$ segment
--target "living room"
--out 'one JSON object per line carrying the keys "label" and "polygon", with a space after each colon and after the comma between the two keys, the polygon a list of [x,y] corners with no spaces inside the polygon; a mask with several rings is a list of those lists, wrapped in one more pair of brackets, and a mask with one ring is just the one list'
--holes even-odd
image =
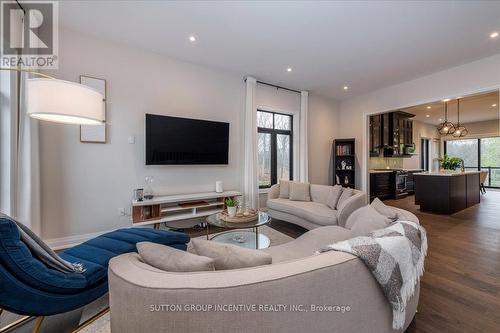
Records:
{"label": "living room", "polygon": [[[496,222],[500,193],[495,188],[495,156],[483,159],[486,138],[499,139],[500,38],[500,1],[400,2],[292,2],[46,1],[46,8],[36,1],[2,1],[2,34],[0,145],[0,212],[11,217],[2,217],[1,281],[11,289],[0,294],[0,332],[112,332],[314,331],[365,332],[496,331],[500,306],[498,275],[500,225]],[[475,182],[471,204],[451,213],[433,212],[430,206],[416,204],[412,194],[403,197],[372,195],[371,171],[401,162],[402,169],[429,164],[420,172],[441,172],[444,154],[467,161],[465,174],[455,164],[452,171]],[[411,271],[395,288],[404,301],[404,308],[391,301],[388,288],[362,255],[341,247],[352,241],[380,240],[381,233],[404,227],[416,230],[417,235],[402,232],[396,236],[403,245],[418,236],[418,261],[398,259],[398,269]],[[409,158],[371,155],[370,117],[394,111],[416,115],[412,119],[435,129],[430,136],[415,125]],[[478,159],[467,159],[469,153],[453,145],[454,135],[440,135],[437,128],[443,122],[445,102],[455,127],[457,110],[470,133],[465,144],[474,145]],[[475,108],[467,107],[468,99],[483,95],[496,123],[479,133],[471,124],[483,120]],[[232,252],[236,267],[226,267],[208,254]],[[421,138],[435,138],[440,147],[426,153]],[[480,186],[480,171],[489,168],[485,194]],[[395,256],[404,246],[382,249]],[[32,37],[46,46],[33,51]],[[29,64],[29,54],[47,63]],[[127,232],[127,246],[119,246],[122,235]],[[198,262],[199,270],[186,266],[189,261]],[[230,312],[229,305],[242,307]],[[438,200],[447,196],[436,192]]]}

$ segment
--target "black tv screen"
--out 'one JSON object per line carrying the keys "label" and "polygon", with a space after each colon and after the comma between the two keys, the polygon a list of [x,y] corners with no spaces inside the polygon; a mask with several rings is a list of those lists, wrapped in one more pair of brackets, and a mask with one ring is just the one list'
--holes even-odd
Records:
{"label": "black tv screen", "polygon": [[229,132],[229,123],[175,117],[150,114],[146,114],[146,165],[177,165],[200,164],[228,164]]}

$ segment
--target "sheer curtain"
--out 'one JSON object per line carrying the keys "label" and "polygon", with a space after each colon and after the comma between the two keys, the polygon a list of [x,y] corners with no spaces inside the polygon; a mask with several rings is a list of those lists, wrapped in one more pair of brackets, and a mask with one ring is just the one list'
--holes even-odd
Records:
{"label": "sheer curtain", "polygon": [[1,71],[0,98],[0,164],[0,211],[11,216],[27,226],[39,235],[41,230],[40,219],[40,195],[38,131],[38,121],[29,117],[26,112],[25,103],[25,90],[27,74],[17,72]]}
{"label": "sheer curtain", "polygon": [[244,195],[246,203],[250,208],[257,209],[259,208],[259,191],[258,184],[257,161],[257,116],[256,93],[257,82],[255,78],[247,77],[246,80],[246,98],[244,122],[244,179],[243,183],[244,187]]}
{"label": "sheer curtain", "polygon": [[299,180],[302,182],[308,182],[308,91],[301,91],[301,101],[300,116],[300,120],[299,157]]}

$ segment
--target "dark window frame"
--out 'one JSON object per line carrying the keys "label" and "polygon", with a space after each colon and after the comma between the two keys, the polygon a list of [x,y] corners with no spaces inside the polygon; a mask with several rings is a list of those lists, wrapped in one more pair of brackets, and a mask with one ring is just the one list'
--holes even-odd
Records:
{"label": "dark window frame", "polygon": [[426,138],[421,138],[421,150],[420,148],[421,156],[421,168],[425,171],[429,171],[430,164],[429,159],[430,156],[429,153],[430,139]]}
{"label": "dark window frame", "polygon": [[[290,139],[290,163],[289,170],[290,180],[293,180],[293,123],[294,119],[293,115],[284,113],[270,111],[259,109],[257,109],[257,112],[260,112],[272,114],[273,128],[258,127],[257,130],[258,133],[265,133],[271,135],[271,183],[268,187],[267,185],[259,186],[260,189],[264,189],[269,188],[277,183],[277,135],[288,135]],[[275,115],[281,115],[290,117],[290,130],[275,129]]]}

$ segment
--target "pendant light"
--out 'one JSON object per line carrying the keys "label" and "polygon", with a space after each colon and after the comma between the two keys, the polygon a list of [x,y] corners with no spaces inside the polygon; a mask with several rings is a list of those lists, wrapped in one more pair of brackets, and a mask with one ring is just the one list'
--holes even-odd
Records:
{"label": "pendant light", "polygon": [[458,119],[457,126],[454,132],[452,133],[453,137],[457,138],[464,137],[468,134],[468,129],[467,131],[466,127],[460,125],[460,99],[457,99],[457,109]]}
{"label": "pendant light", "polygon": [[444,136],[452,134],[455,132],[455,128],[454,124],[448,121],[447,114],[447,106],[448,100],[444,100],[445,104],[445,117],[444,122],[438,125],[437,129],[440,135]]}

